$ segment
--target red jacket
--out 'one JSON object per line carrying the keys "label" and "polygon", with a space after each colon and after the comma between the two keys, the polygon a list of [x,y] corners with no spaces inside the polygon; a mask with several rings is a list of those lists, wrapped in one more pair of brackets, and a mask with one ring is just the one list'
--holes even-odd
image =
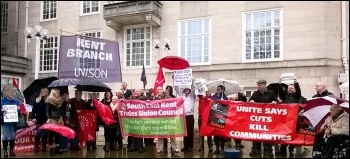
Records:
{"label": "red jacket", "polygon": [[204,112],[205,104],[204,106],[205,101],[211,100],[210,96],[209,98],[207,97],[203,97],[203,95],[198,95],[199,101],[198,111],[198,115],[202,115],[202,113]]}

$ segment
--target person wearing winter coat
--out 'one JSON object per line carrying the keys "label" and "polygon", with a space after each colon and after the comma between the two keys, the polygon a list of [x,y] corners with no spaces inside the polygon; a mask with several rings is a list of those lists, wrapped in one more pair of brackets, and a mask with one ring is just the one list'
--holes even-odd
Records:
{"label": "person wearing winter coat", "polygon": [[48,131],[39,129],[40,127],[41,126],[46,123],[47,119],[46,112],[46,105],[45,101],[49,94],[49,92],[48,88],[42,88],[40,92],[40,94],[33,105],[32,114],[32,121],[36,123],[36,131],[34,151],[36,153],[38,152],[38,148],[40,140],[41,138],[42,142],[42,152],[46,152],[47,138],[47,132]]}
{"label": "person wearing winter coat", "polygon": [[5,115],[7,112],[5,106],[9,105],[13,105],[17,106],[17,112],[20,113],[21,113],[19,105],[20,105],[19,101],[18,100],[14,98],[14,94],[12,86],[8,85],[9,86],[5,86],[2,92],[3,93],[5,94],[5,98],[4,96],[2,100],[1,98],[1,114],[2,112],[1,119],[1,126],[3,138],[2,140],[3,144],[4,157],[8,157],[8,144],[10,144],[10,156],[16,156],[16,155],[13,150],[14,150],[15,144],[16,130],[15,126],[16,122],[4,122]]}

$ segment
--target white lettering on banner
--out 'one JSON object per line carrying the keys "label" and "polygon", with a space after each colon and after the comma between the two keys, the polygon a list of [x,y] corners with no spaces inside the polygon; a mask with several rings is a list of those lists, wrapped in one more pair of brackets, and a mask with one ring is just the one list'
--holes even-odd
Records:
{"label": "white lettering on banner", "polygon": [[77,38],[77,46],[80,47],[89,48],[93,49],[98,50],[98,49],[103,50],[104,48],[105,43],[101,42],[92,41],[87,39],[83,39]]}
{"label": "white lettering on banner", "polygon": [[251,139],[269,140],[284,140],[291,141],[291,136],[289,135],[285,135],[269,134],[256,133],[250,132],[244,132],[234,131],[230,131],[229,135],[233,137],[233,138],[238,137],[248,139],[250,138]]}
{"label": "white lettering on banner", "polygon": [[84,51],[80,49],[68,49],[67,53],[67,57],[73,57],[82,58],[97,59],[101,60],[112,61],[112,53],[108,53],[93,51],[86,50]]}
{"label": "white lettering on banner", "polygon": [[[268,116],[258,115],[257,114],[263,114],[263,113],[267,115],[271,114],[278,115],[287,115],[287,109],[273,108],[265,108],[263,111],[263,108],[247,106],[237,106],[236,109],[237,112],[254,113],[258,113],[256,114],[254,114],[249,117],[250,121],[255,122],[249,124],[249,129],[252,130],[265,131],[269,131],[269,128],[268,130],[267,125],[261,125],[264,123],[270,123],[274,120],[272,120],[272,116]],[[255,123],[256,122],[258,123]]]}
{"label": "white lettering on banner", "polygon": [[17,105],[4,105],[1,107],[5,110],[4,115],[4,121],[5,123],[12,122],[18,122],[18,112]]}
{"label": "white lettering on banner", "polygon": [[74,69],[75,77],[81,77],[98,78],[108,78],[108,70],[104,69],[106,70],[94,68],[76,68]]}
{"label": "white lettering on banner", "polygon": [[174,86],[181,86],[192,85],[192,69],[186,69],[182,70],[174,70]]}

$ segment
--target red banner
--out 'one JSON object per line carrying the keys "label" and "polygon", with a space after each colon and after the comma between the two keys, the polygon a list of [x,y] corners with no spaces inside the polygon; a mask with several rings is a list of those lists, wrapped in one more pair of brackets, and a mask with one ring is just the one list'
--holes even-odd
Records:
{"label": "red banner", "polygon": [[[23,152],[30,152],[34,151],[34,141],[36,132],[35,127],[36,129],[36,124],[33,122],[29,121],[28,123],[29,127],[24,129],[21,129],[16,132],[16,137],[14,150],[15,154],[17,151],[18,153]],[[39,146],[39,151],[41,148],[41,143]]]}
{"label": "red banner", "polygon": [[112,112],[112,110],[107,106],[99,101],[95,99],[93,99],[95,105],[100,116],[104,122],[108,125],[109,125],[116,122],[114,119]]}
{"label": "red banner", "polygon": [[78,112],[79,125],[78,132],[79,135],[78,136],[80,144],[83,145],[83,142],[90,141],[95,141],[96,139],[96,129],[97,115],[97,111],[95,110],[80,110],[82,111]]}
{"label": "red banner", "polygon": [[205,102],[205,106],[202,118],[202,126],[200,132],[201,136],[210,136],[214,135],[237,139],[252,141],[266,142],[278,144],[309,145],[314,144],[314,136],[305,134],[297,133],[297,121],[300,104],[267,104],[249,103],[229,101],[213,101],[209,100]]}

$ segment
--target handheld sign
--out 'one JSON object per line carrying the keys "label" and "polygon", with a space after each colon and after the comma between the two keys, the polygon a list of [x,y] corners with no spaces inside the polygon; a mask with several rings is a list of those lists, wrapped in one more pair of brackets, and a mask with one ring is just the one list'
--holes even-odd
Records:
{"label": "handheld sign", "polygon": [[290,84],[293,84],[294,82],[295,73],[284,73],[282,74],[281,75],[281,83],[288,84],[286,85]]}
{"label": "handheld sign", "polygon": [[5,109],[4,116],[4,121],[5,123],[14,122],[18,122],[18,114],[17,105],[3,105],[3,109]]}
{"label": "handheld sign", "polygon": [[192,85],[192,69],[185,69],[183,70],[175,70],[174,73],[174,86],[184,86],[188,85],[186,86]]}

